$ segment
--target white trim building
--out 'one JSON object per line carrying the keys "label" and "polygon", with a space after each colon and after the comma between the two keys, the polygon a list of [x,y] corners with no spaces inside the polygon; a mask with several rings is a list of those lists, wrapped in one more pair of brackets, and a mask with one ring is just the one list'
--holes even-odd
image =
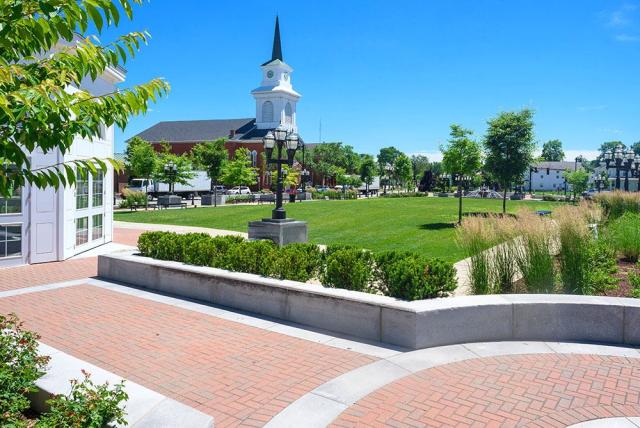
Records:
{"label": "white trim building", "polygon": [[[56,190],[52,188],[40,189],[31,185],[18,189],[10,199],[0,198],[0,267],[63,260],[111,241],[113,233],[113,171],[110,166],[107,173],[93,177],[89,173],[87,179],[79,181],[76,185]],[[76,138],[69,151],[63,155],[58,149],[45,153],[38,150],[30,154],[32,168],[40,168],[80,159],[113,157],[114,141],[114,130],[112,126],[103,128],[99,139],[92,141]],[[94,81],[85,78],[80,87],[94,95],[102,95],[114,92],[117,84],[125,80],[125,70],[111,68]],[[79,89],[69,88],[71,92]]]}

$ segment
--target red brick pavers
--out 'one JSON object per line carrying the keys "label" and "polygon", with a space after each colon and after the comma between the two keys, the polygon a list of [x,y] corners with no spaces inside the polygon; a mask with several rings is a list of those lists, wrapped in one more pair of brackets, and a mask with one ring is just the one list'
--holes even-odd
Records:
{"label": "red brick pavers", "polygon": [[640,415],[640,359],[608,356],[565,354],[540,354],[508,356],[474,359],[427,369],[389,384],[364,398],[348,409],[333,423],[334,427],[474,427],[501,426],[563,427],[583,421],[604,417]]}
{"label": "red brick pavers", "polygon": [[349,351],[335,348],[152,301],[88,285],[70,287],[27,294],[0,299],[0,313],[16,312],[29,328],[41,333],[43,342],[214,416],[216,427],[233,426],[260,426],[302,395],[333,378],[360,366],[373,362],[375,358]]}
{"label": "red brick pavers", "polygon": [[[47,284],[67,281],[92,277],[97,275],[97,257],[87,257],[66,260],[61,262],[54,262],[20,266],[7,268],[0,268],[0,291],[5,291]],[[114,231],[113,242],[133,246],[137,246],[137,238],[144,230],[117,228]]]}
{"label": "red brick pavers", "polygon": [[137,247],[137,241],[140,234],[144,232],[144,230],[124,228],[114,228],[113,242],[126,245]]}
{"label": "red brick pavers", "polygon": [[4,291],[17,289],[53,283],[62,282],[95,276],[97,273],[97,261],[96,257],[88,257],[79,259],[69,260],[61,262],[54,262],[5,268],[0,269],[0,291]]}

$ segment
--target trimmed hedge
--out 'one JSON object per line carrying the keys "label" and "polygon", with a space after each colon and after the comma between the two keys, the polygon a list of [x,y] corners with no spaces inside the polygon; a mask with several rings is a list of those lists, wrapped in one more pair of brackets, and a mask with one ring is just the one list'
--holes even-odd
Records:
{"label": "trimmed hedge", "polygon": [[249,241],[237,236],[212,237],[204,233],[145,232],[138,238],[138,245],[141,255],[149,257],[260,275],[268,277],[304,282],[317,278],[321,280],[324,286],[386,295],[407,300],[414,300],[446,296],[456,288],[455,271],[452,264],[436,259],[426,259],[414,253],[393,251],[375,255],[369,251],[346,245],[330,245],[323,251],[315,244],[294,243],[279,247],[270,241]]}
{"label": "trimmed hedge", "polygon": [[388,198],[401,198],[422,197],[428,197],[428,193],[424,192],[404,192],[400,193],[386,193],[388,194],[381,193],[380,192],[379,197]]}

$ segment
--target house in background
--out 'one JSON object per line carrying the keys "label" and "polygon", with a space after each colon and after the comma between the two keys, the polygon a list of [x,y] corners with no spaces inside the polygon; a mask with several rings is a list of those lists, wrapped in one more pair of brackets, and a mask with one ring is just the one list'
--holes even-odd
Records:
{"label": "house in background", "polygon": [[[106,174],[100,173],[94,178],[89,173],[86,180],[79,180],[75,186],[55,190],[51,188],[41,189],[31,185],[16,190],[11,198],[0,198],[0,267],[22,264],[38,263],[63,260],[108,242],[112,241],[113,209],[113,171],[111,166]],[[68,152],[63,154],[58,150],[47,152],[37,151],[30,154],[32,169],[41,168],[80,159],[113,157],[114,131],[112,126],[102,128],[100,138],[90,142],[77,136]],[[108,68],[105,73],[94,81],[87,79],[81,83],[81,88],[96,96],[115,92],[117,84],[125,81],[125,71],[120,68]],[[69,88],[72,92],[79,89]]]}
{"label": "house in background", "polygon": [[534,192],[539,191],[560,191],[569,190],[567,187],[565,190],[566,182],[563,175],[565,171],[573,171],[577,168],[581,167],[581,164],[571,161],[546,161],[531,165],[530,170],[525,173],[524,181],[526,192],[530,189]]}
{"label": "house in background", "polygon": [[278,17],[276,20],[271,59],[261,65],[262,79],[260,86],[251,91],[256,103],[256,118],[200,120],[168,121],[160,122],[136,135],[159,148],[164,141],[170,145],[172,153],[178,154],[189,153],[196,144],[227,137],[226,147],[231,159],[240,147],[249,150],[253,165],[258,169],[260,182],[257,187],[267,187],[271,184],[261,159],[264,151],[262,137],[282,123],[291,131],[297,132],[296,119],[297,103],[301,95],[293,89],[290,76],[293,70],[283,59]]}

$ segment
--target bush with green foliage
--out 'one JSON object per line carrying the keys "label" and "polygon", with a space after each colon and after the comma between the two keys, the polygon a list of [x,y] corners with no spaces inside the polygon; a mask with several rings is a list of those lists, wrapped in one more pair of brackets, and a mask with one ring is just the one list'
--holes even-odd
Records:
{"label": "bush with green foliage", "polygon": [[426,260],[417,255],[406,255],[384,265],[385,276],[388,282],[388,296],[412,301],[446,296],[457,287],[455,270],[452,265],[437,259]]}
{"label": "bush with green foliage", "polygon": [[24,330],[22,324],[14,313],[7,316],[0,315],[0,426],[20,426],[24,419],[23,412],[30,408],[30,402],[27,397],[27,393],[32,393],[38,391],[35,383],[44,373],[49,357],[38,356],[38,342],[39,336],[35,333]]}
{"label": "bush with green foliage", "polygon": [[[323,251],[315,244],[294,243],[279,247],[270,241],[248,241],[238,236],[212,237],[206,234],[193,233],[181,235],[171,232],[145,232],[139,236],[138,246],[141,255],[165,260],[182,261],[186,263],[303,282],[316,278],[320,278],[325,286],[367,292],[380,293],[410,300],[442,296],[455,289],[455,272],[452,264],[443,262],[437,259],[426,260],[413,253],[392,251],[375,256],[370,252],[347,245],[330,245]],[[400,277],[396,265],[401,262],[414,269],[412,275]],[[415,269],[419,264],[422,274],[417,274]]]}
{"label": "bush with green foliage", "polygon": [[367,291],[371,286],[371,281],[373,277],[374,265],[374,259],[372,253],[368,251],[359,249],[342,249],[334,252],[326,258],[326,265],[321,279],[323,285],[333,288],[340,288],[357,291]]}
{"label": "bush with green foliage", "polygon": [[123,199],[122,199],[118,207],[122,208],[141,207],[147,205],[147,193],[140,191],[133,191],[126,189],[122,192]]}
{"label": "bush with green foliage", "polygon": [[39,419],[38,427],[75,427],[102,428],[113,422],[126,426],[125,410],[120,407],[120,403],[124,402],[129,398],[124,389],[124,380],[111,388],[108,382],[104,384],[97,385],[92,382],[88,373],[83,371],[84,379],[80,382],[76,380],[71,380],[71,391],[66,395],[57,395],[47,401],[50,410]]}
{"label": "bush with green foliage", "polygon": [[[634,298],[640,298],[640,273],[632,271],[628,272],[628,279],[630,287],[630,296]],[[636,268],[640,269],[640,262],[636,264]]]}
{"label": "bush with green foliage", "polygon": [[387,193],[385,194],[383,193],[378,196],[385,198],[399,198],[420,197],[427,197],[429,193],[423,192],[404,192],[400,193]]}
{"label": "bush with green foliage", "polygon": [[582,290],[582,294],[591,295],[602,295],[608,290],[614,289],[618,284],[618,280],[615,276],[618,270],[617,265],[616,252],[605,240],[599,239],[592,239],[588,242],[587,253],[587,262],[588,268],[586,271],[586,282],[587,286]]}
{"label": "bush with green foliage", "polygon": [[629,212],[625,213],[611,221],[607,228],[607,236],[613,247],[617,252],[629,261],[637,262],[640,256],[640,214]]}
{"label": "bush with green foliage", "polygon": [[312,199],[328,199],[332,200],[351,199],[357,199],[358,192],[354,190],[347,190],[346,192],[335,190],[328,190],[320,192],[314,189],[309,188],[307,189],[312,195]]}
{"label": "bush with green foliage", "polygon": [[35,333],[23,329],[22,324],[13,313],[7,316],[0,315],[0,426],[22,427],[33,426],[42,428],[73,427],[82,427],[101,428],[114,422],[123,425],[127,423],[124,419],[125,411],[120,405],[129,398],[124,390],[124,381],[111,388],[108,383],[96,385],[89,379],[89,375],[83,371],[85,378],[82,382],[71,380],[71,392],[65,396],[58,395],[47,401],[50,410],[36,419],[26,417],[24,413],[30,406],[28,394],[38,391],[35,382],[44,375],[50,357],[38,355],[38,342],[39,336]]}
{"label": "bush with green foliage", "polygon": [[558,195],[546,194],[542,197],[543,201],[558,202],[568,202],[572,201],[570,196]]}
{"label": "bush with green foliage", "polygon": [[303,282],[306,282],[318,276],[323,260],[322,252],[316,244],[294,243],[284,246],[279,252],[274,264],[274,274],[277,278]]}

